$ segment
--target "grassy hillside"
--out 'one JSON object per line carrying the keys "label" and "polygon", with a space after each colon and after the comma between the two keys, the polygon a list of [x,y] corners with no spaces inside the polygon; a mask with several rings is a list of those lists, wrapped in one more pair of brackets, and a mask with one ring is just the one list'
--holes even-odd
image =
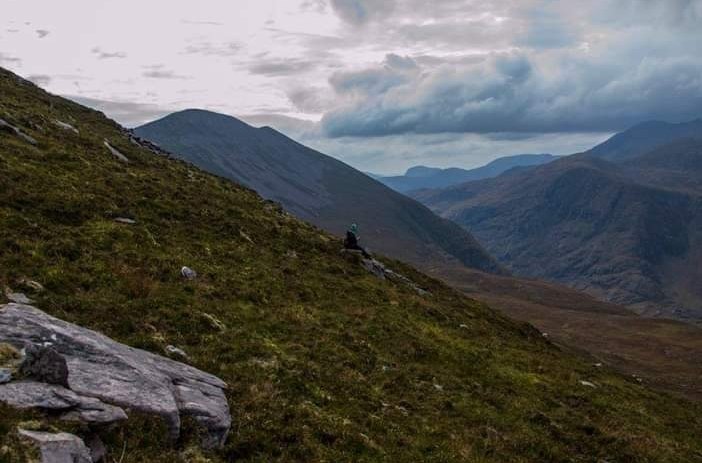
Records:
{"label": "grassy hillside", "polygon": [[[104,433],[113,461],[138,462],[213,461],[330,461],[529,462],[540,461],[693,462],[702,460],[702,410],[696,405],[649,391],[634,382],[555,348],[533,328],[510,320],[395,261],[390,265],[433,293],[423,298],[407,287],[376,279],[340,253],[335,238],[291,217],[247,189],[132,145],[118,126],[97,113],[48,94],[4,71],[0,71],[0,117],[38,140],[36,147],[11,132],[0,132],[0,285],[28,292],[39,308],[59,317],[101,331],[123,343],[161,353],[169,343],[186,350],[193,365],[225,379],[234,423],[225,449],[211,455],[199,455],[190,432],[173,448],[159,436],[160,425],[147,417],[134,417],[124,426]],[[0,461],[21,461],[13,431],[20,422],[33,421],[33,427],[66,427],[37,413],[23,414],[0,407]],[[185,282],[178,273],[183,264],[198,270],[198,279]],[[115,159],[103,144],[106,139],[129,159],[128,164]],[[46,290],[33,293],[21,283],[26,277],[41,283]],[[114,222],[116,216],[136,219],[133,225]],[[72,124],[80,133],[59,127],[54,120]]]}

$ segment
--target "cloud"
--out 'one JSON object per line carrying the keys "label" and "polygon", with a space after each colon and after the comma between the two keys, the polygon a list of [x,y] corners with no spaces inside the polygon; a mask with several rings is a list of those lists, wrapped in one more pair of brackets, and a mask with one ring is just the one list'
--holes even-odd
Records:
{"label": "cloud", "polygon": [[333,97],[330,93],[327,88],[321,87],[312,87],[298,86],[287,90],[286,95],[289,100],[297,110],[303,113],[321,113],[325,111],[333,105]]}
{"label": "cloud", "polygon": [[95,47],[91,50],[93,54],[97,55],[98,59],[122,59],[127,58],[127,54],[124,52],[107,52],[98,47]]}
{"label": "cloud", "polygon": [[50,33],[50,31],[45,29],[37,29],[35,32],[40,39],[42,39],[49,35]]}
{"label": "cloud", "polygon": [[198,25],[215,26],[219,27],[220,26],[224,26],[224,23],[216,21],[198,20],[188,20],[184,19],[180,23],[191,25]]}
{"label": "cloud", "polygon": [[361,25],[366,23],[373,19],[389,13],[393,10],[395,4],[394,0],[331,0],[331,6],[335,13],[343,20],[354,25]]}
{"label": "cloud", "polygon": [[135,127],[164,116],[172,112],[171,109],[150,104],[137,103],[108,100],[83,96],[71,95],[63,95],[66,97],[78,103],[103,112],[126,127]]}
{"label": "cloud", "polygon": [[27,80],[28,80],[41,87],[45,87],[49,85],[50,84],[52,80],[51,76],[40,74],[35,74],[27,76]]}
{"label": "cloud", "polygon": [[194,43],[187,46],[184,52],[186,54],[197,54],[205,56],[217,56],[228,57],[237,54],[241,49],[241,45],[235,42],[228,42],[219,44],[215,44],[210,42],[197,42],[199,43]]}
{"label": "cloud", "polygon": [[673,55],[670,47],[687,45],[681,40],[645,49],[632,48],[632,43],[642,43],[643,37],[621,38],[619,49],[604,43],[598,54],[574,56],[571,51],[553,54],[501,53],[488,55],[481,61],[461,66],[442,64],[412,72],[388,66],[388,58],[378,66],[363,71],[337,73],[329,80],[340,101],[339,107],[324,116],[323,125],[326,134],[331,137],[362,136],[370,137],[407,133],[459,133],[530,132],[537,133],[615,131],[648,119],[675,121],[694,119],[702,115],[702,60],[694,53]]}
{"label": "cloud", "polygon": [[308,71],[317,65],[316,61],[304,59],[296,59],[291,58],[287,59],[272,59],[265,61],[255,63],[249,67],[249,73],[254,74],[269,76],[277,76],[296,75]]}
{"label": "cloud", "polygon": [[20,66],[22,62],[20,58],[13,56],[0,52],[0,63],[8,63],[12,65]]}
{"label": "cloud", "polygon": [[143,72],[141,75],[148,78],[161,79],[184,80],[190,78],[184,75],[180,75],[171,70],[163,69],[163,65],[157,65],[153,66],[145,66],[148,70]]}

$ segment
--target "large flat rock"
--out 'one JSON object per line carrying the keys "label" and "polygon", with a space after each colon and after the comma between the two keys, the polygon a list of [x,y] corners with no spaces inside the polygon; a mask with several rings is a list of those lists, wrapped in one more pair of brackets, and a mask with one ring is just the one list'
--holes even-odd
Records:
{"label": "large flat rock", "polygon": [[[68,370],[68,388],[31,381],[11,382],[0,386],[0,400],[19,406],[8,399],[9,395],[17,396],[22,389],[27,404],[36,403],[40,388],[53,394],[46,397],[59,402],[79,402],[74,407],[74,418],[85,414],[103,419],[113,413],[116,418],[120,413],[112,409],[105,409],[104,405],[109,404],[129,410],[158,415],[165,420],[174,439],[179,436],[182,415],[192,416],[207,431],[203,437],[203,447],[214,448],[223,445],[231,424],[231,417],[224,391],[226,384],[217,377],[176,361],[119,343],[100,333],[57,319],[32,306],[19,304],[0,305],[0,340],[21,349],[29,345],[51,347],[66,359]],[[41,408],[52,408],[38,405],[26,405]],[[14,388],[12,394],[7,390],[2,388]]]}

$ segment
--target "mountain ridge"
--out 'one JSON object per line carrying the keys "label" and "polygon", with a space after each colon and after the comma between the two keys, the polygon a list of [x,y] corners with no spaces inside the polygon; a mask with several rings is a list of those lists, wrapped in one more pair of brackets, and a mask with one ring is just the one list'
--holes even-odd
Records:
{"label": "mountain ridge", "polygon": [[500,273],[505,272],[482,248],[469,233],[453,223],[437,216],[423,205],[392,190],[340,161],[311,149],[270,128],[254,128],[233,117],[202,110],[185,110],[134,129],[136,134],[161,146],[199,167],[251,187],[267,198],[279,202],[292,213],[338,235],[343,234],[351,222],[357,222],[366,246],[398,258],[422,265],[435,260],[443,264],[466,265],[490,272]]}
{"label": "mountain ridge", "polygon": [[[699,245],[698,231],[700,171],[688,168],[702,163],[702,140],[689,137],[689,130],[701,129],[700,120],[678,126],[660,123],[646,124],[616,135],[591,150],[541,166],[440,190],[417,192],[414,196],[447,218],[451,218],[472,231],[499,260],[518,275],[544,278],[564,283],[610,301],[629,305],[644,313],[696,318],[702,317],[702,295],[691,280],[684,284],[673,283],[674,275],[682,273],[697,274],[693,261]],[[627,151],[642,143],[647,146],[636,156]],[[637,138],[642,128],[646,129],[649,144]],[[650,133],[653,126],[663,128],[660,133]],[[683,133],[683,139],[669,139]],[[684,159],[684,167],[676,166]]]}
{"label": "mountain ridge", "polygon": [[399,192],[407,194],[415,190],[443,188],[466,182],[495,177],[511,169],[541,165],[553,161],[559,157],[548,154],[524,154],[498,158],[483,166],[472,169],[450,168],[435,168],[423,166],[415,166],[408,169],[404,175],[396,176],[380,176],[379,181]]}

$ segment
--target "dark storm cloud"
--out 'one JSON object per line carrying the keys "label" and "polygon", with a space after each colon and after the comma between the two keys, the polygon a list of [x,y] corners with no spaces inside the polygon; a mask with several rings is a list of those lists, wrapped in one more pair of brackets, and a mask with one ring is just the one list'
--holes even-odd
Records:
{"label": "dark storm cloud", "polygon": [[94,47],[91,51],[100,59],[123,59],[127,57],[127,54],[123,52],[107,52],[98,47]]}
{"label": "dark storm cloud", "polygon": [[462,67],[441,66],[428,72],[409,73],[383,66],[361,72],[337,74],[330,81],[340,98],[351,94],[350,102],[325,115],[323,123],[326,134],[332,137],[349,136],[378,136],[406,133],[468,132],[477,133],[510,132],[532,132],[536,133],[604,131],[618,130],[645,119],[686,120],[702,116],[702,60],[693,57],[641,59],[632,67],[629,62],[603,62],[593,61],[569,62],[562,72],[543,73],[525,55],[493,55],[478,65]]}

